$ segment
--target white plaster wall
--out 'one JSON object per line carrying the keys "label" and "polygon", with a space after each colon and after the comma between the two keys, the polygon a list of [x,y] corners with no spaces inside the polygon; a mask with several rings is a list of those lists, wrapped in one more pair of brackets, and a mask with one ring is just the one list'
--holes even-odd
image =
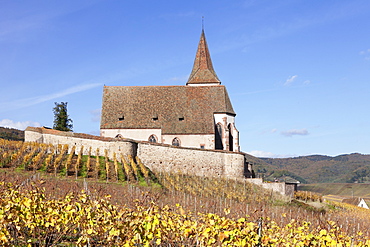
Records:
{"label": "white plaster wall", "polygon": [[180,145],[181,147],[185,147],[200,148],[200,144],[205,145],[205,149],[214,149],[214,135],[163,135],[162,138],[163,143],[166,144],[172,145],[172,140],[177,137],[180,141]]}
{"label": "white plaster wall", "polygon": [[[233,123],[231,124],[235,125],[235,117],[231,115],[223,113],[216,113],[214,114],[215,124],[216,124],[220,122],[220,123],[224,125],[224,118],[226,118],[227,125],[229,123]],[[226,127],[228,126],[223,126]]]}
{"label": "white plaster wall", "polygon": [[367,204],[363,198],[361,198],[360,203],[356,206],[364,208],[369,209],[368,205]]}
{"label": "white plaster wall", "polygon": [[216,113],[214,114],[215,126],[217,123],[221,123],[223,127],[223,131],[222,140],[225,151],[227,149],[229,140],[228,139],[229,135],[228,130],[228,125],[232,123],[233,129],[232,128],[233,140],[233,146],[234,151],[238,152],[240,151],[239,140],[239,132],[236,127],[235,121],[235,117],[231,115],[223,113]]}
{"label": "white plaster wall", "polygon": [[161,129],[101,129],[101,136],[106,137],[115,138],[119,134],[121,134],[123,138],[127,138],[140,141],[148,141],[150,135],[154,134],[157,137],[158,143],[162,143],[172,145],[172,140],[176,137],[180,139],[180,143],[182,147],[200,148],[200,144],[205,145],[205,149],[214,149],[214,135],[161,135]]}
{"label": "white plaster wall", "polygon": [[161,139],[162,137],[161,133],[161,129],[101,129],[100,134],[101,136],[114,138],[119,134],[121,134],[123,138],[133,139],[135,140],[144,141],[148,141],[149,137],[153,134],[157,137],[158,142],[161,143]]}
{"label": "white plaster wall", "polygon": [[189,86],[205,86],[216,85],[217,86],[221,84],[219,83],[211,83],[197,84],[199,83],[195,84],[190,83],[186,85]]}

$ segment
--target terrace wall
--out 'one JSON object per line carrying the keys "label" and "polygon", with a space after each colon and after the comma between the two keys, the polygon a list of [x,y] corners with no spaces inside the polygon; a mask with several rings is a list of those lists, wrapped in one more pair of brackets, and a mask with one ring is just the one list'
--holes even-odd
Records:
{"label": "terrace wall", "polygon": [[[110,158],[113,158],[113,153],[121,153],[124,155],[138,156],[144,164],[152,170],[158,171],[177,172],[193,175],[212,177],[225,177],[239,179],[245,179],[245,174],[249,174],[247,170],[250,166],[247,161],[247,155],[240,152],[234,152],[219,150],[212,150],[182,147],[178,147],[166,144],[151,143],[143,141],[121,138],[120,139],[103,137],[71,132],[65,132],[44,128],[28,127],[25,131],[25,141],[51,144],[55,145],[62,144],[68,144],[70,148],[76,145],[76,152],[79,152],[81,146],[84,146],[84,155],[88,154],[89,147],[92,147],[92,155],[97,155],[96,152],[99,148],[99,155],[103,157],[105,148]],[[291,195],[294,191],[289,186],[284,183],[264,183],[258,179],[246,179],[252,182],[286,195]]]}

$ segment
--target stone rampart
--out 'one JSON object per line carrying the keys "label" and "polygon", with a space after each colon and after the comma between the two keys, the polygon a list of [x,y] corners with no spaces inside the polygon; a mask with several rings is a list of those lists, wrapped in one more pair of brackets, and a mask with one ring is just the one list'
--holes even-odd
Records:
{"label": "stone rampart", "polygon": [[188,174],[204,176],[211,176],[234,177],[242,178],[244,173],[245,158],[243,153],[239,153],[220,150],[210,150],[194,148],[178,147],[166,144],[151,143],[147,142],[121,138],[119,139],[102,137],[78,133],[57,131],[52,129],[42,128],[28,127],[25,132],[25,141],[32,142],[46,143],[55,145],[62,144],[68,144],[70,148],[76,145],[76,152],[84,145],[84,153],[86,155],[90,146],[92,149],[92,155],[96,155],[96,151],[99,147],[99,155],[103,156],[106,148],[111,159],[114,152],[126,155],[138,156],[149,169],[184,173]]}
{"label": "stone rampart", "polygon": [[136,156],[137,143],[135,141],[128,139],[119,139],[109,138],[78,133],[58,131],[56,130],[44,128],[28,127],[25,131],[25,141],[30,142],[34,142],[51,144],[55,145],[62,144],[67,144],[70,149],[74,146],[76,146],[76,152],[79,151],[81,146],[84,146],[83,154],[87,156],[89,147],[93,148],[92,149],[92,155],[96,155],[97,148],[99,150],[99,156],[104,156],[104,150],[107,149],[109,157],[112,158],[114,152],[123,154],[128,155]]}
{"label": "stone rampart", "polygon": [[202,176],[212,176],[235,177],[242,178],[244,170],[244,155],[241,153],[234,153],[222,151],[177,147],[168,145],[147,143],[141,142],[138,146],[137,156],[151,169],[160,171],[171,172],[177,172]]}
{"label": "stone rampart", "polygon": [[[103,157],[105,148],[108,152],[108,156],[113,159],[113,153],[127,155],[138,156],[144,164],[154,171],[177,172],[192,175],[212,177],[225,177],[239,179],[245,179],[246,169],[248,170],[248,155],[240,152],[235,152],[219,150],[212,150],[183,147],[178,147],[166,144],[152,143],[123,138],[117,139],[70,132],[65,132],[44,128],[28,127],[25,131],[25,141],[51,144],[55,145],[62,144],[68,144],[70,149],[76,145],[76,152],[79,152],[81,146],[84,146],[84,154],[88,154],[89,147],[92,147],[92,155],[96,155],[96,150],[99,149],[99,155]],[[294,192],[294,186],[283,183],[264,183],[262,179],[252,178],[245,180],[259,185],[265,188],[279,192],[284,195],[292,196]]]}

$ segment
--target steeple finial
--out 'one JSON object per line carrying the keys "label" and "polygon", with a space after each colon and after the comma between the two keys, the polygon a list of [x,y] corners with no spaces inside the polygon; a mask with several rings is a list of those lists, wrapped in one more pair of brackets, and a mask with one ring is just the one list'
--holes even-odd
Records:
{"label": "steeple finial", "polygon": [[203,27],[204,24],[202,22],[202,31],[194,63],[193,68],[186,85],[198,85],[203,84],[212,85],[220,85],[221,83],[216,74],[213,67],[212,62],[208,48]]}

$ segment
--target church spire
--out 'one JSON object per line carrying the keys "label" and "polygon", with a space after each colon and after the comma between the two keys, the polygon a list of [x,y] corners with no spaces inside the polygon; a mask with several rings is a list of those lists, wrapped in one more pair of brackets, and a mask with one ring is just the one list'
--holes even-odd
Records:
{"label": "church spire", "polygon": [[186,85],[190,85],[195,86],[202,84],[213,85],[220,85],[221,83],[216,74],[213,68],[211,59],[206,40],[203,27],[194,63],[193,68]]}

